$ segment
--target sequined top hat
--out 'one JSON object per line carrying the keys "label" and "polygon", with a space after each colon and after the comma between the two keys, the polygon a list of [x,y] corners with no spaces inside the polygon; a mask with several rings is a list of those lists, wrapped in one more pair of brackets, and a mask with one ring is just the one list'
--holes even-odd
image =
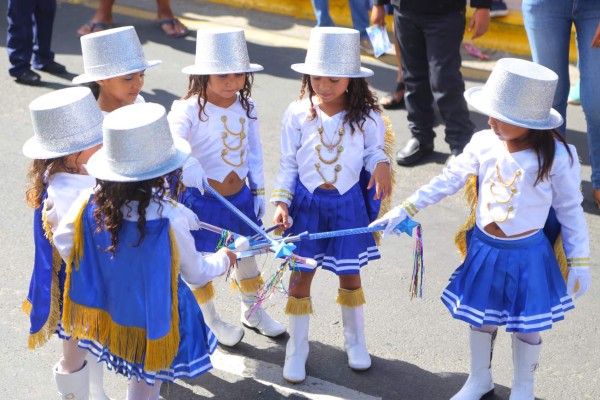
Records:
{"label": "sequined top hat", "polygon": [[505,58],[498,60],[490,76],[483,87],[476,87],[466,90],[464,96],[468,103],[483,113],[501,121],[518,126],[533,129],[551,129],[561,126],[563,122],[563,118],[552,106],[554,96],[558,80],[557,74],[545,67],[525,60],[510,58]]}
{"label": "sequined top hat", "polygon": [[73,87],[55,91],[41,96],[32,101],[29,106],[33,125],[34,135],[23,145],[23,152],[25,156],[35,159],[44,159],[55,158],[79,152],[102,143],[102,128],[103,116],[90,89],[85,87]]}
{"label": "sequined top hat", "polygon": [[357,78],[372,76],[374,71],[360,66],[360,33],[356,30],[347,28],[331,27],[318,27],[312,29],[309,41],[308,49],[304,63],[293,64],[291,68],[295,71],[305,74],[317,76]]}
{"label": "sequined top hat", "polygon": [[103,134],[104,140],[103,147],[90,158],[86,167],[89,174],[99,179],[116,182],[132,182],[146,180],[161,176],[181,167],[191,152],[190,146],[185,140],[171,135],[164,106],[154,103],[140,103],[122,107],[112,112],[105,117],[103,127]]}
{"label": "sequined top hat", "polygon": [[198,30],[197,34],[195,64],[186,67],[182,69],[183,73],[191,75],[200,75],[242,73],[256,72],[264,69],[261,65],[250,63],[244,31],[238,28],[212,28]]}
{"label": "sequined top hat", "polygon": [[81,36],[81,46],[85,73],[74,78],[73,83],[77,84],[112,78],[142,71],[160,64],[161,60],[146,61],[140,41],[133,26],[127,26],[102,31]]}

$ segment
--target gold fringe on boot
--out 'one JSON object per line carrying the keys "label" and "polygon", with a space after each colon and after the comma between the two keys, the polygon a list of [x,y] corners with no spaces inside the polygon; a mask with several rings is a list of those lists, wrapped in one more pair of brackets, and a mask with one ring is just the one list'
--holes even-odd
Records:
{"label": "gold fringe on boot", "polygon": [[253,278],[243,280],[239,280],[239,286],[241,293],[247,294],[252,293],[257,293],[260,288],[264,283],[261,275],[260,274]]}
{"label": "gold fringe on boot", "polygon": [[354,290],[349,290],[341,288],[338,289],[338,295],[336,301],[339,305],[349,307],[357,307],[365,304],[366,302],[364,294],[362,287]]}
{"label": "gold fringe on boot", "polygon": [[205,286],[198,288],[192,290],[198,304],[204,304],[215,297],[216,293],[212,281],[209,281]]}
{"label": "gold fringe on boot", "polygon": [[289,295],[285,310],[285,313],[291,315],[304,315],[313,313],[313,309],[311,299],[311,297],[300,298],[296,298]]}

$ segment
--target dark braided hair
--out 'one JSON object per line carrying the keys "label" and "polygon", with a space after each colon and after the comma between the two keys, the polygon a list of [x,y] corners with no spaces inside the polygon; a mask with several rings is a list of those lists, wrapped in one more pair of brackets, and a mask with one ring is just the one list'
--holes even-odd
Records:
{"label": "dark braided hair", "polygon": [[[345,94],[346,100],[345,113],[343,124],[349,123],[351,127],[351,133],[354,134],[356,126],[362,133],[366,117],[373,118],[368,115],[372,110],[381,114],[381,109],[377,103],[377,98],[369,88],[365,78],[350,78],[348,87]],[[310,110],[311,116],[311,120],[316,118],[316,113],[312,99],[316,93],[311,84],[310,75],[305,74],[302,78],[302,84],[300,94],[297,100],[301,100],[307,93],[311,105]]]}
{"label": "dark braided hair", "polygon": [[[198,116],[201,121],[207,121],[203,118],[203,114],[208,117],[205,111],[205,107],[207,99],[207,86],[210,75],[189,75],[188,93],[182,98],[185,100],[193,96],[198,96],[199,113]],[[246,113],[247,117],[251,119],[255,119],[257,118],[250,115],[254,107],[249,100],[251,96],[251,88],[253,83],[254,75],[253,73],[245,73],[245,82],[243,87],[239,92],[239,100]]]}

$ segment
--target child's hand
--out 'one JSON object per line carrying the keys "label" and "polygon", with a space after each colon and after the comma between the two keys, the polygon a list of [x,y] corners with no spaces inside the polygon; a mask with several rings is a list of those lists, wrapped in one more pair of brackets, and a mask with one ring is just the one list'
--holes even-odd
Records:
{"label": "child's hand", "polygon": [[228,257],[229,261],[229,265],[232,266],[236,264],[237,258],[236,253],[225,247],[223,247],[217,252],[221,252],[223,253]]}
{"label": "child's hand", "polygon": [[380,162],[376,167],[372,175],[368,185],[367,190],[371,189],[374,184],[376,185],[376,193],[373,200],[382,200],[387,197],[391,195],[392,188],[391,179],[391,167],[389,163],[385,162]]}
{"label": "child's hand", "polygon": [[282,202],[278,202],[274,215],[273,219],[273,223],[277,225],[278,224],[284,229],[282,230],[288,229],[291,225],[289,221],[289,212],[287,204]]}

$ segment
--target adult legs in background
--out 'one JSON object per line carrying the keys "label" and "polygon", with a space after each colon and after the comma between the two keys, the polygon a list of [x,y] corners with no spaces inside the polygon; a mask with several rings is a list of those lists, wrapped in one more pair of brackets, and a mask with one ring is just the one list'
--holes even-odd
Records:
{"label": "adult legs in background", "polygon": [[330,15],[329,10],[329,4],[328,0],[311,0],[315,14],[316,20],[316,26],[320,27],[333,26],[335,25]]}

